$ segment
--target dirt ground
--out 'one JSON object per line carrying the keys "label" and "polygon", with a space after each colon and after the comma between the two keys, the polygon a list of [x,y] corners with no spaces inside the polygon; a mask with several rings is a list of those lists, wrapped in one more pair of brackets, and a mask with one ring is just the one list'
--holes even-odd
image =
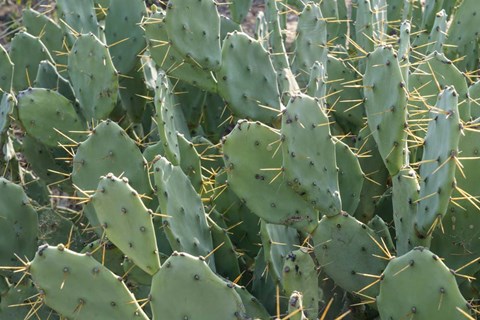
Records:
{"label": "dirt ground", "polygon": [[5,45],[14,34],[18,31],[21,26],[21,12],[26,6],[30,6],[38,11],[42,12],[48,10],[48,6],[51,0],[0,0],[0,44]]}

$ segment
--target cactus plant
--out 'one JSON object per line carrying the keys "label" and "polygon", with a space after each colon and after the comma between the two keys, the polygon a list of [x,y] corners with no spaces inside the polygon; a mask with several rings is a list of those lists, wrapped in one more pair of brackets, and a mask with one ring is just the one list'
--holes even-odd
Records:
{"label": "cactus plant", "polygon": [[0,52],[0,319],[49,319],[361,319],[475,319],[478,313],[480,258],[478,235],[480,203],[478,183],[479,85],[478,12],[475,1],[363,0],[342,1],[265,0],[262,7],[255,1],[172,0],[159,6],[143,1],[58,0],[54,12],[39,6],[25,9],[24,26]]}

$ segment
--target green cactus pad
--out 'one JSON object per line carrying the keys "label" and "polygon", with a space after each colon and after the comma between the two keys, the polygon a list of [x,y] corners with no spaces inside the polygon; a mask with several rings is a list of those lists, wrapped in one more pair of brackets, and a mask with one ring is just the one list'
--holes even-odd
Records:
{"label": "green cactus pad", "polygon": [[[75,185],[82,190],[93,191],[97,189],[99,178],[111,172],[116,175],[121,175],[129,179],[130,185],[140,194],[151,194],[152,192],[147,170],[147,163],[134,141],[127,135],[125,131],[114,122],[107,120],[99,124],[91,133],[85,141],[80,144],[74,157],[73,161],[72,180]],[[88,203],[85,207],[84,211],[92,226],[100,231],[101,227],[92,205]]]}
{"label": "green cactus pad", "polygon": [[[99,239],[89,243],[82,249],[80,253],[85,254],[89,254],[112,272],[118,276],[120,276],[125,273],[122,265],[124,261],[124,253],[118,248],[109,241]],[[130,276],[130,273],[127,275]]]}
{"label": "green cactus pad", "polygon": [[[118,277],[89,255],[76,253],[67,249],[62,244],[55,247],[45,245],[39,248],[34,260],[29,265],[29,270],[35,284],[41,292],[44,303],[64,316],[71,318],[82,319],[148,319],[148,318],[125,285]],[[105,294],[92,294],[95,292],[102,292]]]}
{"label": "green cactus pad", "polygon": [[36,11],[31,8],[23,10],[23,22],[27,30],[27,32],[36,37],[39,37],[49,51],[54,60],[61,65],[66,65],[67,59],[65,54],[67,50],[64,46],[64,40],[65,36],[61,27],[53,20],[46,15]]}
{"label": "green cactus pad", "polygon": [[437,1],[439,0],[426,0],[425,2],[425,6],[422,19],[421,28],[425,30],[431,30],[434,25],[436,15],[442,8],[444,0]]}
{"label": "green cactus pad", "polygon": [[[451,59],[461,58],[465,60],[460,62],[462,69],[473,70],[477,68],[477,61],[476,56],[473,52],[478,52],[477,45],[478,32],[480,31],[480,15],[478,11],[478,2],[475,0],[463,0],[454,11],[449,30],[447,43],[449,44],[447,54]],[[460,89],[456,88],[457,92]]]}
{"label": "green cactus pad", "polygon": [[404,254],[410,250],[415,246],[421,244],[427,244],[418,238],[414,230],[414,222],[417,211],[417,202],[419,197],[420,187],[415,171],[410,167],[406,166],[400,170],[398,174],[392,177],[392,193],[393,215],[395,226],[397,253],[400,255]]}
{"label": "green cactus pad", "polygon": [[297,291],[294,291],[290,296],[288,303],[288,319],[295,320],[308,320],[307,315],[306,309],[304,305],[304,298],[302,293]]}
{"label": "green cactus pad", "polygon": [[10,127],[11,118],[16,102],[15,97],[7,93],[3,94],[0,93],[0,98],[1,96],[0,103],[0,148],[3,148],[3,144],[5,143],[7,139],[6,135]]}
{"label": "green cactus pad", "polygon": [[326,104],[325,103],[327,88],[327,80],[326,66],[320,62],[316,61],[311,68],[310,73],[310,78],[307,87],[306,92],[309,96],[317,98],[322,100],[322,103]]}
{"label": "green cactus pad", "polygon": [[245,310],[241,298],[235,291],[232,285],[215,275],[202,258],[195,257],[185,253],[174,252],[170,258],[165,262],[160,270],[153,278],[150,296],[154,320],[167,319],[196,319],[200,320],[223,319],[245,319]]}
{"label": "green cactus pad", "polygon": [[447,35],[447,22],[448,24],[447,18],[448,18],[444,9],[436,13],[434,25],[428,38],[428,43],[430,43],[427,48],[426,53],[427,55],[435,51],[439,52],[443,52],[443,46],[445,42]]}
{"label": "green cactus pad", "polygon": [[185,57],[187,62],[198,65],[209,70],[216,70],[220,67],[221,59],[220,32],[220,17],[216,9],[217,4],[212,0],[170,0],[167,6],[167,13],[165,19],[165,25],[168,36],[173,46]]}
{"label": "green cactus pad", "polygon": [[[398,42],[399,44],[397,54],[397,58],[399,62],[403,78],[403,83],[404,81],[406,87],[408,87],[409,72],[410,68],[411,46],[411,40],[410,42],[411,34],[411,25],[408,20],[401,23],[400,28],[400,34]],[[409,1],[411,0],[404,0]]]}
{"label": "green cactus pad", "polygon": [[160,262],[156,244],[155,232],[152,221],[152,215],[145,206],[138,194],[128,183],[128,178],[119,179],[112,174],[109,174],[100,179],[96,193],[91,197],[91,201],[96,212],[98,218],[109,240],[129,257],[138,266],[146,272],[152,275],[156,273],[160,267]]}
{"label": "green cactus pad", "polygon": [[294,55],[292,57],[292,69],[293,73],[298,75],[298,80],[300,87],[305,87],[308,82],[310,74],[310,70],[315,62],[326,63],[328,50],[327,45],[327,21],[323,16],[319,5],[312,2],[308,2],[301,13],[298,18],[297,35],[294,45],[295,45]]}
{"label": "green cactus pad", "polygon": [[[466,314],[470,313],[467,302],[462,296],[458,289],[454,275],[438,256],[428,250],[421,247],[417,247],[406,254],[390,261],[382,276],[379,294],[377,298],[377,306],[382,319],[399,319],[412,318],[420,320],[435,319],[441,320],[460,319],[467,319]],[[403,297],[399,302],[398,297]]]}
{"label": "green cactus pad", "polygon": [[195,148],[193,143],[187,140],[184,135],[177,133],[177,138],[179,150],[181,156],[179,164],[183,171],[189,178],[195,190],[200,194],[202,193],[203,182],[201,165],[200,156]]}
{"label": "green cactus pad", "polygon": [[50,148],[40,143],[34,138],[27,134],[23,138],[21,149],[31,168],[39,178],[50,184],[58,185],[59,181],[65,179],[64,175],[60,176],[54,173],[55,171],[67,175],[70,170],[67,164],[56,160],[57,157],[66,157],[68,154],[63,149],[57,148]]}
{"label": "green cactus pad", "polygon": [[399,63],[392,47],[385,46],[379,47],[367,57],[366,71],[363,82],[364,88],[365,102],[368,124],[374,138],[377,143],[379,151],[391,176],[397,174],[404,163],[407,133],[405,127],[407,120],[407,96]]}
{"label": "green cactus pad", "polygon": [[[178,250],[199,256],[207,256],[213,249],[212,239],[210,231],[206,222],[206,217],[203,205],[200,197],[193,187],[189,179],[181,169],[180,167],[172,165],[166,158],[158,157],[154,164],[154,175],[157,195],[160,205],[161,213],[169,217],[162,217],[163,226],[168,240],[173,250]],[[213,259],[211,259],[210,266],[215,270]]]}
{"label": "green cactus pad", "polygon": [[80,1],[74,0],[58,0],[56,3],[57,14],[59,18],[62,21],[61,26],[69,40],[70,44],[74,43],[78,35],[92,33],[96,36],[99,36],[99,26],[95,12],[93,0],[84,0]]}
{"label": "green cactus pad", "polygon": [[37,213],[33,208],[22,187],[11,182],[0,176],[0,222],[0,240],[0,266],[17,266],[21,264],[17,257],[24,259],[32,259],[36,248],[38,232],[38,218]]}
{"label": "green cactus pad", "polygon": [[378,285],[369,286],[376,280],[371,277],[380,276],[388,262],[388,257],[386,252],[381,248],[382,242],[379,236],[370,228],[347,214],[340,214],[334,217],[330,217],[324,216],[312,236],[315,248],[315,255],[326,274],[334,280],[343,289],[353,293],[358,293],[361,298],[374,299],[378,293],[379,287]]}
{"label": "green cactus pad", "polygon": [[417,214],[415,218],[415,227],[417,232],[423,236],[429,236],[433,231],[432,226],[440,222],[438,220],[443,218],[447,209],[455,182],[456,158],[458,155],[458,148],[460,136],[462,132],[462,128],[459,117],[458,100],[458,95],[453,87],[446,87],[439,96],[435,108],[430,111],[430,116],[433,120],[430,121],[426,137],[425,137],[423,157],[419,171],[421,188],[418,201]]}
{"label": "green cactus pad", "polygon": [[154,144],[150,145],[146,147],[143,153],[143,155],[146,160],[149,164],[150,165],[153,161],[157,155],[165,156],[165,153],[163,148],[163,144],[160,140]]}
{"label": "green cactus pad", "polygon": [[420,0],[404,0],[404,6],[402,16],[402,21],[408,20],[412,22],[410,23],[416,28],[421,25],[423,6]]}
{"label": "green cactus pad", "polygon": [[[352,70],[340,59],[328,54],[326,67],[328,76],[327,90],[324,96],[327,104],[327,109],[331,109],[337,123],[342,127],[345,132],[357,133],[364,125],[365,108],[364,107],[362,92],[358,87],[349,85],[347,83],[354,83],[359,76]],[[323,97],[315,95],[319,98]]]}
{"label": "green cactus pad", "polygon": [[357,219],[365,223],[369,221],[373,216],[380,197],[387,189],[387,182],[389,174],[379,153],[378,148],[368,126],[365,126],[359,133],[357,136],[355,146],[357,155],[361,166],[366,178],[360,194],[360,201],[354,214]]}
{"label": "green cactus pad", "polygon": [[155,90],[156,82],[158,73],[156,64],[152,57],[151,53],[147,45],[147,49],[145,50],[140,58],[141,67],[138,67],[142,69],[140,70],[143,74],[143,80],[146,86],[149,90]]}
{"label": "green cactus pad", "polygon": [[318,272],[313,259],[305,248],[300,248],[300,249],[293,251],[286,256],[283,268],[282,285],[288,296],[292,294],[296,291],[300,292],[303,296],[304,312],[307,317],[313,319],[317,317],[318,311],[318,306],[320,298],[318,284],[319,286]]}
{"label": "green cactus pad", "polygon": [[129,74],[137,64],[139,60],[138,56],[146,45],[144,34],[141,25],[143,18],[147,13],[145,2],[141,0],[116,0],[110,2],[107,16],[105,20],[105,33],[106,43],[109,44],[109,49],[115,69],[122,74]]}
{"label": "green cactus pad", "polygon": [[262,220],[261,219],[260,236],[261,236],[264,253],[265,261],[267,264],[269,272],[269,276],[277,283],[281,283],[283,274],[282,273],[284,262],[290,252],[300,245],[299,233],[293,228],[281,225],[269,224]]}
{"label": "green cactus pad", "polygon": [[80,144],[75,155],[73,162],[72,180],[77,186],[83,190],[94,190],[97,188],[99,179],[110,172],[117,176],[121,175],[129,179],[130,185],[140,194],[151,194],[151,189],[147,173],[146,162],[137,146],[133,140],[129,138],[125,131],[114,122],[107,120],[99,124],[91,133],[85,141]]}
{"label": "green cactus pad", "polygon": [[[40,305],[37,311],[37,304],[36,304],[38,292],[31,280],[27,279],[21,283],[7,287],[8,291],[4,292],[0,291],[0,318],[5,319],[24,319],[34,314],[37,317],[41,319],[58,319],[56,313],[45,305]],[[32,313],[32,306],[35,305],[35,313]]]}
{"label": "green cactus pad", "polygon": [[53,62],[53,59],[48,51],[48,50],[40,39],[31,35],[26,32],[18,32],[12,40],[10,50],[10,57],[12,62],[15,66],[13,76],[13,82],[12,87],[15,92],[27,89],[28,87],[32,87],[34,81],[38,70],[39,63],[44,60],[49,60]]}
{"label": "green cactus pad", "polygon": [[21,122],[27,133],[34,137],[46,146],[55,147],[62,145],[72,144],[72,140],[75,141],[79,139],[79,134],[71,133],[71,131],[85,131],[86,125],[79,117],[70,101],[60,94],[49,89],[37,88],[31,88],[18,94],[18,115]]}
{"label": "green cactus pad", "polygon": [[402,21],[402,17],[404,9],[404,3],[411,0],[390,0],[388,1],[387,14],[389,22],[389,27],[392,29],[396,26]]}
{"label": "green cactus pad", "polygon": [[119,78],[119,94],[123,108],[126,110],[129,119],[134,123],[141,123],[143,117],[145,113],[148,96],[148,91],[143,72],[142,70],[137,70],[138,65],[131,70],[131,72],[124,77]]}
{"label": "green cactus pad", "polygon": [[292,72],[290,68],[284,68],[278,73],[279,88],[281,95],[282,104],[283,103],[287,104],[291,97],[301,94],[301,90],[296,80],[295,76]]}
{"label": "green cactus pad", "polygon": [[68,56],[68,73],[76,96],[78,100],[83,114],[88,121],[94,119],[98,120],[107,118],[114,108],[117,101],[118,91],[119,86],[117,72],[113,65],[108,49],[93,33],[80,35],[76,40]]}
{"label": "green cactus pad", "polygon": [[211,72],[204,70],[198,65],[184,62],[184,57],[178,52],[176,48],[169,44],[169,39],[167,34],[164,19],[165,15],[161,10],[146,19],[143,24],[149,50],[152,58],[160,69],[164,70],[165,73],[172,77],[180,79],[200,88],[211,92],[215,92],[217,87],[215,80],[212,76]]}
{"label": "green cactus pad", "polygon": [[47,187],[47,184],[42,180],[37,177],[30,171],[22,170],[21,173],[23,175],[23,179],[22,183],[26,193],[28,197],[36,203],[42,206],[50,204],[50,191]]}
{"label": "green cactus pad", "polygon": [[249,292],[246,288],[242,286],[235,285],[234,288],[236,292],[241,298],[243,303],[246,310],[247,318],[249,317],[255,319],[267,319],[271,317],[268,312],[259,300]]}
{"label": "green cactus pad", "polygon": [[134,264],[132,260],[125,256],[122,263],[123,269],[123,274],[125,274],[128,280],[128,282],[132,283],[132,282],[136,284],[137,285],[146,286],[150,287],[151,285],[152,280],[152,276],[144,271]]}
{"label": "green cactus pad", "polygon": [[465,75],[449,60],[442,54],[435,52],[424,58],[423,62],[415,69],[411,73],[409,77],[409,90],[410,94],[409,109],[410,119],[412,119],[410,126],[411,130],[423,138],[424,126],[417,120],[424,118],[428,113],[428,106],[435,106],[437,95],[447,86],[453,86],[458,95],[460,118],[464,121],[470,120],[470,104],[462,101],[467,99],[468,88]]}
{"label": "green cactus pad", "polygon": [[212,235],[213,247],[217,248],[214,257],[215,259],[216,273],[228,280],[234,281],[241,273],[237,255],[229,234],[230,232],[211,221],[210,222],[210,230]]}
{"label": "green cactus pad", "polygon": [[229,33],[233,33],[234,31],[238,31],[238,32],[242,31],[242,26],[231,19],[227,16],[226,16],[222,14],[220,16],[220,38],[223,42],[223,40],[228,34]]}
{"label": "green cactus pad", "polygon": [[205,102],[206,97],[207,93],[199,88],[183,81],[176,81],[173,91],[176,96],[176,99],[181,107],[185,116],[186,121],[188,125],[188,128],[197,128],[202,121],[202,108]]}
{"label": "green cactus pad", "polygon": [[339,28],[344,26],[346,21],[340,21],[339,14],[339,6],[342,1],[332,0],[324,0],[319,3],[320,9],[323,15],[323,19],[325,20],[327,29],[327,40],[332,41],[336,43],[341,43],[342,39],[344,45],[345,37],[347,32],[346,28],[342,30]]}
{"label": "green cactus pad", "polygon": [[[455,270],[462,268],[460,273],[468,275],[474,275],[480,268],[480,263],[474,263],[463,267],[480,256],[480,243],[477,234],[480,223],[480,218],[478,205],[473,198],[466,198],[466,193],[472,197],[477,197],[480,193],[480,186],[477,182],[480,178],[480,171],[477,169],[479,160],[478,155],[480,148],[480,133],[477,126],[465,129],[464,134],[460,137],[459,150],[459,157],[461,158],[462,170],[457,169],[455,172],[456,188],[452,193],[452,200],[449,204],[446,215],[442,221],[443,228],[435,230],[432,238],[431,249],[443,258],[445,263],[451,268]],[[466,282],[467,279],[457,279],[457,282]]]}
{"label": "green cactus pad", "polygon": [[281,136],[277,131],[263,124],[256,122],[241,121],[228,136],[223,139],[224,160],[228,176],[228,184],[249,209],[267,222],[286,225],[301,229],[313,231],[318,222],[318,214],[303,198],[290,188],[281,171],[282,163],[281,152],[276,152],[276,148],[280,148]]}
{"label": "green cactus pad", "polygon": [[172,86],[164,72],[159,72],[157,80],[157,84],[155,92],[155,101],[154,99],[156,114],[156,122],[158,129],[160,140],[163,141],[163,145],[167,159],[175,165],[179,165],[181,157],[175,120],[182,111],[176,107],[173,91],[171,90]]}
{"label": "green cactus pad", "polygon": [[204,121],[202,125],[206,137],[213,142],[217,143],[225,134],[230,126],[229,119],[233,115],[228,108],[225,108],[225,103],[223,99],[217,94],[212,94],[207,94],[203,108],[203,117]]}
{"label": "green cactus pad", "polygon": [[372,26],[373,30],[373,36],[372,38],[375,46],[385,43],[386,39],[387,31],[387,25],[390,21],[387,21],[387,8],[390,4],[387,4],[387,0],[372,0],[371,3],[371,7],[373,14]]}
{"label": "green cactus pad", "polygon": [[267,29],[270,34],[267,40],[270,45],[270,49],[272,62],[274,66],[275,70],[279,71],[290,67],[290,65],[287,54],[284,41],[283,29],[281,20],[284,21],[284,16],[282,16],[280,11],[278,7],[280,6],[276,1],[266,0],[265,3],[265,14],[267,22]]}
{"label": "green cactus pad", "polygon": [[218,173],[223,169],[224,163],[221,155],[220,144],[215,145],[209,140],[203,136],[194,136],[191,141],[200,159],[204,175],[204,179],[216,177]]}
{"label": "green cactus pad", "polygon": [[245,0],[243,1],[233,1],[229,2],[229,8],[232,18],[232,20],[239,24],[241,24],[247,16],[253,1],[251,0]]}
{"label": "green cactus pad", "polygon": [[338,168],[338,179],[340,195],[342,196],[342,210],[353,215],[360,201],[360,196],[363,185],[365,182],[364,174],[360,165],[360,163],[357,157],[348,145],[337,139],[335,143],[336,157],[336,161]]}
{"label": "green cactus pad", "polygon": [[[272,314],[276,313],[276,308],[277,304],[276,297],[276,289],[277,285],[272,278],[265,270],[267,270],[267,265],[265,260],[265,256],[262,247],[255,258],[252,288],[251,291],[254,296],[258,299],[271,315]],[[281,306],[285,305],[283,300],[280,300]]]}
{"label": "green cactus pad", "polygon": [[380,216],[376,215],[369,221],[367,225],[380,237],[383,239],[383,243],[384,243],[389,252],[395,252],[395,246],[392,239],[389,228],[389,226]]}
{"label": "green cactus pad", "polygon": [[372,52],[374,48],[374,44],[373,42],[374,36],[373,31],[374,33],[373,19],[374,21],[371,0],[360,0],[356,1],[357,5],[355,23],[355,40],[359,47],[363,48],[364,52]]}
{"label": "green cactus pad", "polygon": [[43,88],[55,90],[73,103],[75,103],[76,99],[72,88],[69,81],[59,74],[59,73],[55,66],[49,61],[45,60],[40,62],[36,76],[33,86],[35,88]]}
{"label": "green cactus pad", "polygon": [[[240,32],[235,32],[228,35],[224,41],[222,51],[222,65],[220,70],[216,74],[218,82],[218,92],[225,99],[235,115],[242,118],[248,118],[261,121],[265,123],[272,123],[280,113],[280,96],[277,84],[277,75],[273,67],[271,59],[268,53],[259,42],[245,34]],[[262,87],[262,91],[257,89]]]}
{"label": "green cactus pad", "polygon": [[468,90],[468,94],[470,98],[471,111],[471,115],[472,119],[476,119],[480,117],[480,81],[477,81],[471,85]]}
{"label": "green cactus pad", "polygon": [[[329,120],[318,100],[305,95],[293,96],[282,115],[281,135],[282,140],[283,166],[288,184],[322,214],[335,215],[341,211],[341,201],[339,191],[337,165],[336,160],[335,143],[331,136],[329,125]],[[304,143],[310,139],[315,139],[316,143],[312,145]]]}
{"label": "green cactus pad", "polygon": [[11,91],[13,78],[14,66],[13,62],[11,60],[9,55],[5,49],[1,44],[0,47],[0,70],[2,70],[2,74],[0,77],[0,93],[4,93],[5,92],[9,93]]}
{"label": "green cactus pad", "polygon": [[260,229],[258,216],[251,212],[248,208],[231,189],[227,181],[227,175],[225,171],[220,171],[215,178],[215,195],[213,196],[212,205],[222,216],[229,229],[229,235],[232,242],[243,254],[253,259],[257,254],[260,248],[258,244],[262,241],[259,236]]}

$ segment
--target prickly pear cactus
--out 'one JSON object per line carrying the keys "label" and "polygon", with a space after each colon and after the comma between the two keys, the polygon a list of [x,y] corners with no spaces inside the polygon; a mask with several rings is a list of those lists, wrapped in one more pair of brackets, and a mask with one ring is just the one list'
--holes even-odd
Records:
{"label": "prickly pear cactus", "polygon": [[101,41],[92,33],[78,36],[70,52],[68,60],[68,71],[75,94],[78,99],[85,118],[89,120],[94,119],[98,120],[107,118],[110,113],[114,109],[118,94],[118,76],[113,64],[109,51]]}
{"label": "prickly pear cactus", "polygon": [[68,99],[55,91],[41,88],[35,88],[18,93],[18,117],[26,132],[38,140],[45,145],[51,147],[55,147],[72,143],[72,140],[78,139],[79,135],[70,133],[74,131],[80,132],[86,129],[83,122]]}
{"label": "prickly pear cactus", "polygon": [[[443,263],[440,258],[428,250],[421,247],[417,247],[403,256],[391,260],[381,277],[379,294],[377,298],[377,303],[382,320],[397,317],[413,316],[419,319],[459,319],[471,317],[469,310],[470,306],[460,293],[455,280],[455,276]],[[393,297],[401,294],[405,299],[400,305],[392,301]]]}
{"label": "prickly pear cactus", "polygon": [[[134,296],[129,291],[124,283],[115,275],[92,257],[84,254],[80,254],[70,251],[61,244],[56,247],[44,246],[40,247],[33,261],[28,266],[28,271],[32,276],[34,282],[41,291],[42,297],[45,303],[62,314],[71,317],[80,317],[86,319],[100,318],[105,319],[148,319],[137,303]],[[92,287],[108,291],[108,295],[95,296],[91,294]]]}
{"label": "prickly pear cactus", "polygon": [[480,294],[480,190],[478,186],[480,159],[480,83],[477,79],[480,62],[478,0],[233,0],[229,1],[199,0],[51,0],[47,6],[29,0],[22,17],[0,27],[0,319],[20,319],[249,319],[354,320],[477,319]]}
{"label": "prickly pear cactus", "polygon": [[216,9],[217,4],[212,0],[204,0],[200,1],[194,0],[171,0],[167,6],[167,12],[165,20],[165,25],[167,33],[170,39],[175,39],[172,44],[189,62],[210,70],[215,70],[219,68],[221,64],[220,27],[220,17]]}
{"label": "prickly pear cactus", "polygon": [[[222,64],[220,69],[217,74],[218,78],[218,93],[227,101],[228,105],[237,116],[255,119],[268,123],[273,122],[280,112],[280,99],[277,82],[277,75],[274,70],[270,56],[260,43],[247,35],[243,33],[235,32],[226,36],[222,50]],[[262,86],[265,90],[256,90]]]}
{"label": "prickly pear cactus", "polygon": [[[11,182],[4,178],[0,178],[0,218],[2,222],[0,225],[2,232],[2,239],[0,249],[0,262],[2,266],[13,266],[21,264],[22,259],[31,259],[34,254],[34,248],[37,240],[38,230],[38,218],[37,213],[33,208],[22,187]],[[7,267],[5,270],[10,271]]]}
{"label": "prickly pear cactus", "polygon": [[[137,192],[128,183],[128,178],[119,179],[111,174],[101,178],[96,193],[91,199],[94,208],[107,237],[135,263],[139,267],[146,272],[152,275],[156,273],[160,267],[160,263],[157,249],[154,229],[152,220],[153,216],[144,205]],[[132,236],[129,238],[125,237],[128,233]],[[137,230],[132,233],[132,229]]]}
{"label": "prickly pear cactus", "polygon": [[[318,213],[298,194],[289,186],[283,175],[281,163],[281,154],[274,149],[280,147],[281,137],[274,129],[262,124],[245,121],[238,123],[234,130],[223,140],[224,157],[226,164],[229,184],[235,192],[255,214],[268,222],[293,226],[311,231],[315,228]],[[247,159],[244,154],[250,154],[251,158]]]}
{"label": "prickly pear cactus", "polygon": [[[153,278],[150,295],[154,319],[174,318],[192,318],[197,316],[200,319],[212,319],[212,318],[237,320],[238,319],[245,319],[245,310],[241,299],[234,289],[233,285],[226,282],[213,273],[203,259],[184,253],[174,252],[172,256],[165,262],[164,266]],[[180,306],[173,308],[180,300],[185,302]]]}

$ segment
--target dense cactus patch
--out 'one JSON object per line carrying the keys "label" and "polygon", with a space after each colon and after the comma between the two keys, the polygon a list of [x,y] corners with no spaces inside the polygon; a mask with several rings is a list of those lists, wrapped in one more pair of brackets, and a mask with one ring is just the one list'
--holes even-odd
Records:
{"label": "dense cactus patch", "polygon": [[[0,315],[0,319],[74,319],[97,320],[139,319],[171,320],[279,319],[399,319],[476,319],[478,312],[480,264],[480,190],[478,182],[480,163],[480,85],[478,78],[480,16],[478,0],[324,0],[320,1],[264,0],[263,12],[252,8],[252,1],[172,0],[159,7],[141,0],[58,0],[45,15],[29,7],[23,13],[23,27],[0,52]],[[255,32],[246,32],[242,23],[256,12]]]}

